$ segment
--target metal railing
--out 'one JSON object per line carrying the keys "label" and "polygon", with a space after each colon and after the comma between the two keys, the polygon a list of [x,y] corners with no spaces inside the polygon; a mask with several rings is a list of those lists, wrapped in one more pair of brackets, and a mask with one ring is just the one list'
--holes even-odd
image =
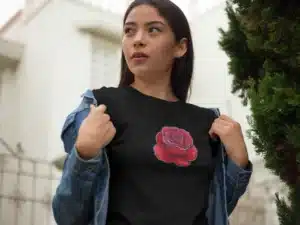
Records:
{"label": "metal railing", "polygon": [[0,149],[4,149],[4,153],[0,154],[0,225],[50,225],[54,224],[52,214],[51,202],[53,194],[55,190],[60,177],[54,165],[50,161],[39,159],[35,159],[24,156],[21,144],[18,144],[16,150],[7,144],[4,140],[0,138]]}

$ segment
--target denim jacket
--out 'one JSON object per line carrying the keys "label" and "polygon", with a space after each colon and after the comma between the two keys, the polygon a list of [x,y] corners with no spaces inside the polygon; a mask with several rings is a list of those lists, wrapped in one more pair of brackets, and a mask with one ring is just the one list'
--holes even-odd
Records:
{"label": "denim jacket", "polygon": [[[52,205],[54,217],[58,225],[105,225],[108,202],[108,194],[110,175],[110,171],[108,159],[104,149],[97,157],[89,160],[84,160],[80,158],[74,146],[80,124],[88,114],[91,104],[97,105],[97,102],[91,90],[87,90],[83,95],[82,103],[72,112],[67,117],[62,130],[61,136],[67,156],[64,165],[62,177],[53,199]],[[249,162],[247,169],[240,168],[231,160],[226,155],[223,145],[220,142],[219,146],[220,150],[218,155],[214,177],[210,186],[209,205],[206,214],[210,225],[229,225],[228,218],[235,207],[239,199],[244,193],[248,185],[252,172],[252,164]],[[218,108],[214,110],[219,115]]]}

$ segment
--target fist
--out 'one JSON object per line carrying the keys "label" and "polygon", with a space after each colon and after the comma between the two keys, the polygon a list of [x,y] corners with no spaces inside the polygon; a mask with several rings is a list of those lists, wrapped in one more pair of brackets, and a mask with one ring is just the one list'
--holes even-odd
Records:
{"label": "fist", "polygon": [[209,131],[209,135],[212,137],[219,136],[225,147],[228,156],[238,165],[243,167],[247,165],[248,163],[248,155],[246,146],[242,132],[240,124],[229,117],[225,115],[221,115],[219,118],[215,119]]}
{"label": "fist", "polygon": [[113,124],[110,119],[109,115],[105,113],[106,109],[106,105],[101,105],[97,107],[93,105],[90,106],[90,111],[87,117],[83,121],[80,127],[78,132],[78,136],[76,141],[75,146],[80,156],[85,159],[89,159],[97,156],[100,150],[110,143],[116,134],[116,130]]}

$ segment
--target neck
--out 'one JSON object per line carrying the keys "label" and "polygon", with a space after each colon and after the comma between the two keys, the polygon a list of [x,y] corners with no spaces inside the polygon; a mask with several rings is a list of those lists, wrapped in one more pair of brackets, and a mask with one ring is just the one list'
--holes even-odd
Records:
{"label": "neck", "polygon": [[150,83],[138,79],[135,79],[131,86],[139,91],[144,94],[150,96],[168,101],[174,101],[172,102],[178,101],[178,99],[174,94],[169,80],[164,82],[160,80],[161,81],[157,80],[158,81]]}

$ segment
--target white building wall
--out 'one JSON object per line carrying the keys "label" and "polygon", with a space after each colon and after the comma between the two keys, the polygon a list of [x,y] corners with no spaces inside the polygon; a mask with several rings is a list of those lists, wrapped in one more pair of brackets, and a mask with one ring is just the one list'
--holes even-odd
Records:
{"label": "white building wall", "polygon": [[[114,44],[107,48],[107,44],[101,45],[101,38],[79,31],[79,25],[95,21],[101,24],[106,24],[115,20],[121,25],[121,18],[112,14],[74,0],[52,0],[40,12],[30,16],[22,24],[23,33],[19,36],[25,47],[24,54],[21,62],[15,71],[6,70],[0,72],[1,81],[0,86],[0,137],[15,150],[19,141],[26,156],[35,159],[41,159],[45,161],[36,160],[18,159],[14,156],[0,155],[0,181],[0,211],[0,224],[48,224],[50,218],[51,224],[55,224],[51,212],[51,197],[57,186],[57,171],[47,162],[63,153],[62,143],[60,139],[60,133],[65,118],[80,102],[80,96],[86,89],[91,88],[94,80],[102,80],[109,84],[113,83],[113,79],[104,79],[109,77],[102,74],[100,66],[97,72],[96,65],[102,65],[96,57],[100,56],[114,62],[109,55],[113,54],[117,56],[116,47],[113,51]],[[3,33],[2,37],[13,39],[19,35],[17,25]],[[0,142],[0,153],[7,151]],[[117,69],[118,65],[115,61],[111,68]],[[105,47],[104,55],[101,56],[101,47]],[[24,199],[21,201],[14,201],[9,198]],[[96,45],[98,50],[92,51]]]}
{"label": "white building wall", "polygon": [[9,29],[6,29],[0,33],[0,36],[5,39],[11,40],[19,42],[22,42],[24,37],[24,33],[23,18],[22,16],[17,16],[17,17],[13,23],[14,24],[10,26]]}
{"label": "white building wall", "polygon": [[120,74],[120,58],[121,49],[119,43],[113,42],[115,41],[105,39],[101,37],[93,36],[91,41],[92,55],[91,75],[90,84],[90,89],[96,89],[102,87],[100,86],[114,87],[118,85]]}
{"label": "white building wall", "polygon": [[[60,27],[59,31],[55,34],[57,37],[56,48],[59,52],[51,59],[55,58],[55,68],[52,69],[52,85],[53,89],[52,100],[51,133],[49,137],[52,143],[51,146],[51,154],[48,158],[52,158],[62,153],[62,144],[60,138],[61,127],[65,119],[66,115],[78,105],[80,101],[80,96],[87,88],[92,88],[91,83],[92,75],[94,79],[98,75],[92,74],[93,64],[92,58],[93,40],[91,35],[86,33],[80,33],[76,26],[79,24],[90,21],[98,21],[102,24],[108,24],[112,27],[116,24],[121,24],[121,17],[102,11],[98,8],[94,8],[76,1],[66,0],[52,7],[48,7],[49,13],[48,19],[52,19],[56,12],[56,26]],[[99,78],[107,75],[99,73]],[[60,11],[62,14],[58,15]]]}
{"label": "white building wall", "polygon": [[[0,74],[0,137],[10,143],[15,146],[17,144],[19,137],[19,126],[20,122],[19,118],[20,106],[20,102],[18,84],[18,79],[16,76],[15,71],[11,70],[12,69],[7,69]],[[0,144],[0,154],[5,152],[3,148]]]}
{"label": "white building wall", "polygon": [[[19,122],[15,122],[19,132],[19,137],[15,136],[15,140],[11,143],[21,142],[27,154],[33,157],[52,159],[63,152],[60,136],[61,128],[67,114],[79,104],[80,96],[87,88],[91,88],[91,80],[95,79],[95,74],[91,78],[92,72],[92,48],[96,45],[92,43],[92,36],[86,33],[80,32],[77,25],[91,21],[96,21],[106,24],[109,20],[112,24],[114,20],[121,25],[121,17],[115,16],[107,12],[103,12],[99,9],[75,0],[62,0],[56,1],[52,0],[41,11],[33,16],[23,24],[24,27],[23,40],[26,45],[21,65],[11,79],[17,81],[15,85],[18,91],[20,104],[16,106],[21,109],[18,114]],[[4,34],[8,37],[13,36],[14,31],[8,31]],[[5,77],[2,77],[2,83],[10,83]],[[105,75],[98,73],[100,81]],[[113,64],[116,71],[118,63]],[[107,74],[105,79],[110,77]],[[4,94],[8,95],[9,91]],[[5,101],[9,101],[7,97]],[[108,83],[111,84],[113,80]]]}

